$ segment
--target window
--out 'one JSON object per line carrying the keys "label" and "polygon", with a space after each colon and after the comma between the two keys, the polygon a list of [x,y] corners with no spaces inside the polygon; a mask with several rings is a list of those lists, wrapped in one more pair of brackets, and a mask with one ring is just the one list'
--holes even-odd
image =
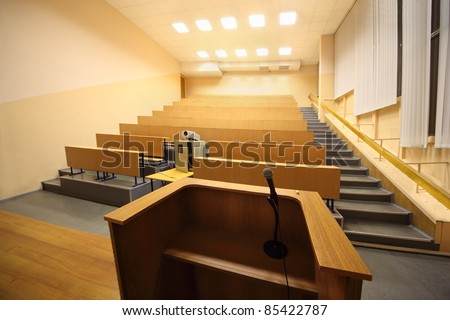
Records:
{"label": "window", "polygon": [[438,80],[439,56],[439,48],[440,26],[440,0],[432,0],[432,6],[431,29],[431,42],[430,65],[430,100],[429,117],[428,134],[431,136],[435,136],[436,118],[437,94]]}

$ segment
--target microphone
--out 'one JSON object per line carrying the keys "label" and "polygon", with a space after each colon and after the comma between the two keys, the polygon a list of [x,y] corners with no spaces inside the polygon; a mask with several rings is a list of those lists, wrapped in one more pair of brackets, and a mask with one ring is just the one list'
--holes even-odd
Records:
{"label": "microphone", "polygon": [[270,197],[272,197],[272,198],[277,206],[278,206],[278,202],[277,193],[276,193],[272,177],[273,177],[273,173],[271,169],[270,168],[266,168],[263,170],[263,174],[266,179],[270,189]]}
{"label": "microphone", "polygon": [[269,240],[264,243],[264,251],[268,256],[276,259],[280,259],[286,257],[287,253],[287,247],[282,243],[277,240],[277,237],[279,229],[279,221],[278,200],[273,181],[272,177],[273,175],[271,168],[266,168],[263,170],[263,174],[267,181],[270,189],[270,195],[266,198],[272,207],[274,211],[275,218],[275,222],[273,240]]}

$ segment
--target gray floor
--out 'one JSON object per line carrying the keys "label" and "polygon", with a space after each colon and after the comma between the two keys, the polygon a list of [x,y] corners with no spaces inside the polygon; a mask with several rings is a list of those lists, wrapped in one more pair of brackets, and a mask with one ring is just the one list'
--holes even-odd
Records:
{"label": "gray floor", "polygon": [[107,223],[104,219],[104,215],[116,209],[116,207],[97,203],[44,191],[37,191],[7,200],[0,201],[0,210],[16,213],[51,223],[102,235],[110,237]]}
{"label": "gray floor", "polygon": [[[373,274],[373,281],[363,283],[362,299],[389,300],[399,299],[406,300],[450,300],[450,257],[444,257],[357,247],[357,250],[366,263]],[[3,210],[20,214],[52,223],[103,235],[109,236],[108,224],[103,220],[104,215],[116,209],[115,207],[60,195],[44,191],[37,191],[12,199],[0,201],[0,210]]]}

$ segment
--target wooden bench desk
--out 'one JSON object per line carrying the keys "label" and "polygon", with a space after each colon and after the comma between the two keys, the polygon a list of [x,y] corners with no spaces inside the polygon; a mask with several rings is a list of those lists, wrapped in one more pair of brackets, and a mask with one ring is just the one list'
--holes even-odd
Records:
{"label": "wooden bench desk", "polygon": [[[135,186],[140,185],[137,181],[138,176],[143,179],[142,183],[145,183],[145,178],[144,155],[140,151],[113,149],[108,149],[93,147],[66,146],[65,149],[67,165],[71,168],[71,175],[74,175],[73,168],[81,169],[79,173],[83,173],[83,169],[96,171],[98,180],[104,181],[114,178],[116,174],[121,175],[130,176],[135,178]],[[98,174],[101,172],[103,173],[103,178]],[[111,173],[112,177],[107,174]]]}
{"label": "wooden bench desk", "polygon": [[273,130],[261,130],[239,129],[220,129],[208,127],[178,126],[159,126],[135,124],[128,124],[122,123],[119,125],[121,134],[128,133],[134,135],[147,135],[151,136],[158,135],[162,135],[168,137],[170,141],[179,140],[180,138],[180,133],[185,130],[190,130],[200,134],[200,139],[206,141],[210,140],[221,141],[235,141],[244,142],[249,141],[266,142],[271,141],[279,144],[285,142],[290,142],[297,145],[311,144],[314,140],[314,133],[310,131]]}

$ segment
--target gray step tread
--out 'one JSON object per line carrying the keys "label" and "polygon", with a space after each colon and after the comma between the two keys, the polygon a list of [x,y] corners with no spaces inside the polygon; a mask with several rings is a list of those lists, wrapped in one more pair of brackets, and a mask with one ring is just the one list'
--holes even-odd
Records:
{"label": "gray step tread", "polygon": [[365,183],[369,182],[369,183],[373,182],[376,183],[380,182],[380,180],[372,177],[371,176],[353,175],[341,175],[340,181],[351,182],[358,182]]}
{"label": "gray step tread", "polygon": [[344,232],[378,236],[378,237],[393,238],[408,240],[421,241],[426,242],[430,242],[434,239],[428,235],[427,235],[412,225],[395,224],[387,222],[379,221],[373,221],[358,219],[354,219],[348,218],[344,220]]}
{"label": "gray step tread", "polygon": [[336,166],[339,167],[341,170],[341,175],[346,175],[347,170],[348,171],[351,172],[355,171],[355,170],[364,172],[368,170],[366,167],[360,166]]}
{"label": "gray step tread", "polygon": [[61,182],[59,178],[54,179],[45,181],[44,181],[41,183],[48,185],[57,186],[61,186]]}
{"label": "gray step tread", "polygon": [[388,214],[404,214],[406,215],[410,213],[409,211],[399,206],[394,203],[384,202],[375,202],[365,201],[347,200],[342,199],[335,201],[335,206],[338,211],[341,210],[355,211],[366,212],[371,212],[375,213],[382,212]]}
{"label": "gray step tread", "polygon": [[[74,175],[72,176],[68,175],[60,177],[61,183],[64,184],[64,180],[71,180],[82,181],[86,183],[90,183],[97,184],[101,185],[105,187],[111,187],[121,189],[126,189],[130,190],[134,188],[134,177],[120,176],[120,175],[113,179],[104,181],[96,180],[97,176],[88,172],[82,174]],[[138,183],[142,182],[142,178],[138,178]],[[145,180],[150,183],[150,180]]]}
{"label": "gray step tread", "polygon": [[357,161],[355,160],[360,160],[360,158],[358,157],[353,157],[355,156],[350,157],[346,156],[348,157],[342,157],[330,156],[325,157],[328,159],[338,158],[336,159],[343,160],[353,160]]}
{"label": "gray step tread", "polygon": [[310,127],[319,127],[323,128],[321,127],[329,128],[329,126],[325,123],[320,122],[316,122],[314,123],[308,123],[307,126]]}
{"label": "gray step tread", "polygon": [[356,194],[361,195],[366,194],[370,196],[373,195],[390,195],[393,193],[382,188],[364,187],[341,187],[340,189],[340,193],[343,194],[343,193],[348,194]]}
{"label": "gray step tread", "polygon": [[353,151],[349,149],[339,147],[335,147],[337,148],[329,149],[327,151],[327,155],[328,157],[332,157],[335,155],[340,154],[342,157],[344,153],[345,154],[347,155],[344,157],[348,158],[353,156]]}

